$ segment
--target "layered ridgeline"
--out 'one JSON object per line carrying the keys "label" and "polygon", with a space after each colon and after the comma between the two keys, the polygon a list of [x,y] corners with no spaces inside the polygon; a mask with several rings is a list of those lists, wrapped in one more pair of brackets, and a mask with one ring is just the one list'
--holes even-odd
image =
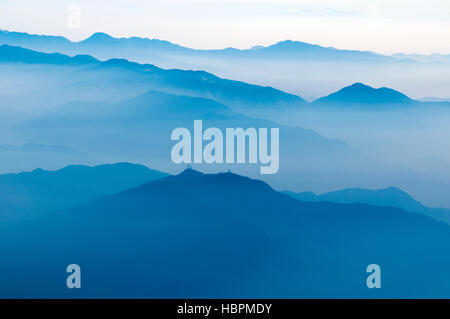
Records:
{"label": "layered ridgeline", "polygon": [[[259,110],[263,108],[265,112],[276,111],[301,110],[308,104],[301,97],[278,90],[271,87],[254,85],[238,81],[223,79],[203,71],[165,70],[149,64],[140,64],[119,59],[113,59],[102,62],[88,55],[69,56],[56,53],[48,54],[2,44],[0,48],[0,66],[4,75],[11,74],[8,84],[1,92],[4,108],[14,105],[16,114],[20,114],[20,106],[47,108],[75,100],[92,101],[115,101],[138,95],[151,90],[156,90],[168,93],[210,98],[218,102],[226,104],[235,110],[244,111],[256,110],[262,116],[266,115]],[[312,107],[328,105],[372,107],[376,105],[391,107],[399,105],[413,105],[428,104],[410,98],[402,93],[389,88],[376,89],[361,83],[356,83],[313,102]],[[431,105],[449,104],[436,102]],[[91,87],[97,87],[93,94]],[[24,83],[18,82],[27,77]]]}
{"label": "layered ridgeline", "polygon": [[73,207],[93,198],[118,192],[137,185],[167,176],[167,174],[140,165],[125,163],[108,164],[91,167],[79,165],[72,165],[56,171],[49,171],[38,169],[33,171],[16,174],[8,174],[0,175],[0,227],[20,222],[38,217],[54,211]]}
{"label": "layered ridgeline", "polygon": [[[122,60],[98,61],[94,59],[40,53],[16,47],[2,46],[0,50],[0,60],[7,62],[0,65],[6,72],[14,92],[5,92],[5,112],[14,108],[14,115],[21,124],[8,132],[29,141],[43,141],[50,145],[68,145],[73,148],[109,161],[126,161],[148,163],[163,170],[175,168],[169,158],[171,146],[170,139],[171,131],[177,127],[191,126],[194,119],[210,120],[205,125],[219,127],[279,127],[277,123],[255,120],[233,113],[244,104],[250,107],[278,108],[282,105],[290,105],[295,108],[305,103],[300,98],[274,89],[221,79],[205,72],[160,69],[151,65],[142,65]],[[316,173],[322,174],[321,180],[328,180],[338,164],[333,162],[329,168],[323,159],[331,157],[349,162],[344,166],[357,167],[364,157],[343,142],[325,138],[312,131],[300,128],[282,127],[281,144],[283,164],[278,182],[289,182],[285,187],[290,187],[295,183],[294,179],[285,180],[290,168],[296,168],[309,173],[303,180],[304,184],[318,180]],[[295,150],[305,151],[308,155],[299,161]],[[21,83],[18,90],[14,84],[15,79]],[[22,83],[24,77],[31,83]],[[226,106],[221,102],[229,102]]]}
{"label": "layered ridgeline", "polygon": [[356,188],[352,188],[329,192],[318,195],[312,192],[306,192],[296,193],[287,191],[283,192],[301,201],[320,202],[330,202],[348,204],[362,203],[379,206],[385,206],[396,207],[411,212],[421,213],[436,219],[450,224],[450,210],[441,208],[431,208],[425,206],[413,198],[407,193],[400,189],[395,187],[391,187],[389,188],[376,190]]}
{"label": "layered ridgeline", "polygon": [[[10,131],[29,141],[43,141],[51,145],[66,145],[107,161],[126,161],[146,163],[163,170],[178,169],[169,159],[172,144],[170,140],[171,131],[177,127],[191,127],[194,119],[203,119],[206,125],[222,128],[245,127],[281,127],[277,123],[251,119],[233,112],[244,104],[248,107],[262,107],[276,109],[285,104],[297,109],[305,104],[300,98],[274,89],[221,79],[205,72],[174,70],[163,70],[151,65],[142,65],[122,60],[112,60],[104,62],[88,59],[80,63],[80,58],[40,53],[20,48],[1,46],[4,61],[17,61],[21,58],[22,63],[2,63],[0,67],[9,70],[9,81],[26,78],[30,82],[19,86],[22,91],[9,94],[4,100],[15,109],[15,116],[19,118],[21,108],[26,115],[20,117],[21,123]],[[297,127],[282,126],[280,151],[282,158],[282,166],[274,184],[295,189],[294,185],[301,181],[303,188],[329,181],[343,167],[349,168],[364,179],[360,163],[364,163],[366,158],[341,141],[325,138],[314,132]],[[258,167],[248,165],[240,168],[242,173],[252,174],[259,173]],[[301,180],[293,177],[301,172],[305,173]],[[326,163],[325,158],[335,158],[336,162]],[[347,186],[346,182],[334,180],[340,185]],[[306,155],[299,158],[299,152]],[[30,109],[34,109],[34,113],[30,115]]]}
{"label": "layered ridgeline", "polygon": [[33,170],[37,168],[54,169],[58,169],[65,166],[80,162],[87,163],[93,162],[93,159],[88,155],[66,146],[54,145],[48,145],[32,143],[26,143],[18,146],[5,144],[0,146],[0,157],[2,160],[0,167],[0,174],[21,172]]}
{"label": "layered ridgeline", "polygon": [[[219,102],[227,104],[236,109],[249,107],[260,108],[299,107],[305,103],[303,99],[298,96],[286,93],[271,87],[247,84],[243,82],[223,79],[203,71],[165,70],[149,64],[140,64],[120,59],[113,59],[102,62],[90,56],[80,55],[73,57],[56,53],[52,54],[38,52],[18,47],[3,45],[0,48],[0,62],[4,71],[13,64],[25,64],[33,66],[25,69],[22,65],[15,65],[13,72],[19,75],[26,72],[27,80],[20,88],[12,89],[18,93],[33,91],[31,96],[35,103],[44,103],[52,105],[77,100],[113,100],[118,98],[122,99],[140,94],[152,89],[172,93],[211,98]],[[1,93],[6,97],[5,104],[11,100],[16,103],[15,98],[20,102],[20,95],[6,91]],[[9,85],[14,87],[14,80],[21,79],[13,77]],[[57,88],[59,92],[48,92],[48,90]],[[91,90],[96,87],[95,94]],[[49,93],[53,93],[50,99]]]}
{"label": "layered ridgeline", "polygon": [[217,50],[200,50],[184,47],[164,40],[133,37],[127,38],[116,38],[104,33],[96,33],[81,42],[72,42],[65,38],[52,36],[42,36],[16,32],[0,31],[0,44],[6,44],[49,53],[57,52],[70,55],[88,54],[102,60],[122,58],[142,63],[151,63],[164,68],[200,69],[225,77],[263,85],[270,85],[292,93],[303,95],[313,100],[349,83],[360,81],[366,83],[381,83],[389,87],[403,87],[408,88],[406,93],[416,98],[429,96],[449,98],[446,89],[450,83],[450,79],[443,70],[450,70],[448,56],[430,56],[425,58],[411,55],[403,55],[388,56],[366,51],[344,50],[297,41],[286,40],[267,46],[256,46],[243,50],[232,48]]}
{"label": "layered ridgeline", "polygon": [[[310,203],[300,201],[275,191],[263,182],[230,173],[206,175],[193,170],[187,170],[179,175],[166,177],[119,193],[95,199],[75,208],[51,214],[3,230],[0,235],[0,252],[4,261],[0,265],[0,280],[8,297],[61,298],[265,298],[418,298],[448,298],[450,257],[447,252],[450,239],[450,227],[425,216],[390,207],[379,207],[362,204]],[[80,265],[82,272],[82,289],[67,289],[65,283],[65,267],[73,263]],[[382,267],[382,289],[368,289],[366,285],[366,266],[376,263]]]}
{"label": "layered ridgeline", "polygon": [[[6,137],[23,142],[32,141],[47,145],[61,145],[88,154],[88,158],[74,158],[72,162],[91,165],[101,162],[115,162],[122,161],[143,163],[162,170],[172,172],[179,168],[172,163],[169,158],[172,145],[169,138],[172,130],[178,127],[191,127],[194,119],[203,119],[206,127],[232,128],[237,127],[280,127],[280,170],[278,175],[264,178],[277,188],[297,190],[310,189],[316,192],[322,192],[349,187],[362,187],[377,188],[394,185],[406,190],[419,200],[438,206],[448,206],[448,196],[449,186],[435,178],[403,168],[399,164],[387,165],[363,155],[342,141],[327,138],[313,131],[298,127],[298,122],[305,123],[307,127],[332,128],[324,119],[323,113],[319,113],[318,126],[307,123],[308,116],[294,117],[286,109],[303,110],[307,113],[318,108],[305,102],[299,97],[271,88],[222,79],[205,72],[174,70],[164,70],[148,64],[144,65],[116,59],[102,62],[87,56],[71,57],[58,54],[47,54],[16,47],[2,46],[0,50],[0,76],[6,85],[1,88],[2,103],[0,107],[2,127],[6,143],[18,145],[8,141]],[[263,116],[276,119],[270,111],[289,116],[292,126],[280,125],[271,121],[255,120],[235,113],[254,109],[254,118]],[[203,168],[211,171],[230,168],[238,172],[255,177],[259,175],[259,165],[238,165]],[[65,159],[51,165],[36,161],[35,166],[51,169],[69,164]],[[17,172],[23,165],[12,167],[8,168]],[[13,153],[10,158],[20,158],[19,153]],[[21,162],[10,160],[8,164]],[[325,134],[329,136],[340,136],[336,134]]]}
{"label": "layered ridgeline", "polygon": [[119,57],[143,62],[147,59],[159,60],[166,63],[172,59],[176,60],[180,55],[204,58],[249,58],[253,59],[268,58],[277,58],[293,60],[299,59],[368,61],[389,62],[395,62],[400,59],[366,51],[350,50],[340,50],[330,47],[325,47],[298,41],[281,41],[269,46],[256,46],[252,48],[243,50],[231,48],[220,50],[200,50],[184,47],[164,40],[134,37],[126,38],[115,38],[105,33],[98,32],[86,39],[78,42],[73,42],[63,37],[30,34],[17,32],[0,31],[0,44],[7,44],[13,46],[18,46],[38,51],[50,53],[58,52],[70,55],[89,54],[102,59],[109,59]]}
{"label": "layered ridgeline", "polygon": [[[271,121],[254,119],[233,112],[229,107],[209,99],[151,91],[134,98],[115,103],[72,102],[49,111],[17,128],[21,132],[33,140],[45,140],[55,144],[71,145],[75,148],[89,150],[89,154],[100,154],[104,157],[116,160],[140,162],[171,172],[178,170],[180,165],[172,163],[170,156],[172,149],[176,142],[169,139],[174,128],[184,127],[193,132],[193,121],[202,118],[204,130],[210,127],[220,128],[223,133],[228,128],[280,128],[279,156],[280,162],[278,174],[260,176],[260,164],[192,164],[202,169],[211,172],[227,169],[253,177],[263,178],[279,189],[312,189],[319,192],[323,187],[332,188],[343,188],[353,184],[374,187],[385,184],[397,185],[420,195],[424,185],[440,189],[443,193],[445,188],[405,168],[386,165],[362,154],[342,141],[326,138],[312,131],[297,127],[284,126]],[[421,183],[413,184],[409,183],[412,175]],[[101,136],[101,142],[91,136]],[[437,198],[442,193],[436,193]]]}

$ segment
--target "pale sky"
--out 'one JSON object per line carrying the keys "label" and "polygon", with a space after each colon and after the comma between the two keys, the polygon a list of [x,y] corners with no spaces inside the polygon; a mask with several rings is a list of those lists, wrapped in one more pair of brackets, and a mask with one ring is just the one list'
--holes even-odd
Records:
{"label": "pale sky", "polygon": [[[248,48],[257,45],[268,45],[286,39],[296,40],[344,49],[370,50],[376,52],[387,54],[402,52],[409,53],[435,53],[450,54],[450,0],[302,0],[119,0],[42,0],[38,1],[10,0],[0,0],[0,29],[40,34],[61,35],[75,41],[83,39],[98,31],[105,32],[116,37],[136,36],[162,39],[190,47],[204,49],[218,49],[227,47]],[[79,25],[68,23],[75,7],[80,9]]]}

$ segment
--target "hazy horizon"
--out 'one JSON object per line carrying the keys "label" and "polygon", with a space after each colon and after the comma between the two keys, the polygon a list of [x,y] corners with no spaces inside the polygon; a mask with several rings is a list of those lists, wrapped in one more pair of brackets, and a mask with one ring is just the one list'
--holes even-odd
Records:
{"label": "hazy horizon", "polygon": [[[114,37],[129,37],[134,36],[166,40],[184,46],[199,49],[220,49],[230,47],[244,49],[259,45],[266,46],[287,39],[343,49],[369,51],[388,55],[398,53],[437,54],[450,54],[450,42],[444,40],[450,38],[450,2],[443,0],[433,0],[426,3],[417,0],[409,1],[359,1],[349,0],[338,3],[327,0],[312,1],[308,0],[299,1],[285,0],[280,1],[222,0],[212,3],[202,0],[191,1],[187,3],[179,0],[165,1],[154,0],[150,1],[135,0],[131,1],[98,1],[94,3],[85,0],[67,1],[44,0],[38,3],[25,3],[21,0],[17,1],[5,0],[0,13],[1,29],[12,31],[51,35],[61,35],[73,41],[81,41],[96,32],[104,32]],[[74,24],[70,17],[79,13],[77,20]]]}

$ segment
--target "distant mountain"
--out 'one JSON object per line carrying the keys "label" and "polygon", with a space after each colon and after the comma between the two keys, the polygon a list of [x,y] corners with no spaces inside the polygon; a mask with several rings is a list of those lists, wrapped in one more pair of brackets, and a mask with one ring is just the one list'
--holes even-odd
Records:
{"label": "distant mountain", "polygon": [[[180,174],[164,178],[115,194],[93,200],[76,208],[44,216],[38,219],[6,229],[0,233],[0,252],[4,260],[15,261],[0,263],[1,296],[45,298],[247,298],[439,298],[448,298],[450,256],[446,253],[450,239],[450,227],[425,216],[390,207],[380,207],[361,204],[309,203],[299,201],[275,191],[265,183],[230,173],[206,175],[192,170],[187,170]],[[72,263],[80,264],[82,271],[82,289],[68,289],[61,282],[65,267]],[[370,289],[366,288],[367,266],[374,263],[380,265],[382,270],[382,289]]]}
{"label": "distant mountain", "polygon": [[[394,170],[362,154],[347,144],[339,140],[327,138],[313,131],[299,127],[286,126],[267,120],[251,118],[234,112],[224,105],[209,99],[151,91],[134,98],[115,103],[75,102],[60,106],[17,128],[29,135],[58,144],[64,143],[90,150],[92,154],[106,154],[113,157],[145,163],[150,160],[152,164],[169,172],[179,170],[179,165],[173,164],[170,159],[171,148],[176,143],[169,140],[173,128],[185,127],[192,131],[194,119],[202,119],[204,128],[215,127],[225,132],[226,128],[279,128],[280,136],[280,169],[276,175],[261,177],[276,187],[295,188],[323,185],[338,187],[348,180],[364,182],[377,166],[377,178],[384,179],[396,178],[402,172],[400,168]],[[198,166],[197,169],[209,169],[213,172],[219,169],[233,169],[233,171],[253,177],[260,176],[259,165],[223,164]],[[91,138],[92,134],[103,136],[101,143]],[[343,179],[339,172],[344,169],[347,173]]]}
{"label": "distant mountain", "polygon": [[2,158],[0,165],[0,174],[28,171],[38,168],[49,169],[58,169],[65,166],[76,163],[85,163],[94,162],[91,156],[63,145],[46,145],[34,143],[26,143],[20,146],[4,144],[5,145],[0,145],[0,158]]}
{"label": "distant mountain", "polygon": [[[167,92],[209,98],[228,105],[235,109],[250,107],[274,108],[287,107],[298,108],[307,102],[298,96],[286,93],[271,87],[248,84],[243,82],[223,79],[209,73],[201,71],[165,70],[149,64],[140,64],[121,59],[113,59],[102,62],[90,56],[80,55],[73,57],[57,54],[48,54],[2,44],[0,48],[0,63],[18,63],[37,64],[53,66],[66,66],[83,67],[85,72],[76,74],[77,81],[73,84],[73,78],[63,79],[56,84],[61,87],[61,81],[67,81],[67,83],[63,88],[73,95],[74,90],[84,89],[95,78],[96,84],[100,76],[103,82],[104,90],[113,86],[117,90],[129,91],[133,89],[136,94],[153,89]],[[99,87],[97,99],[103,95]]]}
{"label": "distant mountain", "polygon": [[4,30],[0,30],[0,44],[9,44],[13,46],[18,46],[20,47],[33,49],[38,51],[54,53],[55,52],[62,52],[61,49],[69,48],[71,41],[61,36],[39,35],[31,34],[20,32],[12,32]]}
{"label": "distant mountain", "polygon": [[[326,138],[315,132],[298,127],[300,122],[292,122],[296,127],[278,125],[271,111],[295,119],[286,110],[314,109],[299,97],[271,88],[223,79],[202,71],[165,70],[149,64],[139,64],[120,59],[91,63],[51,64],[45,55],[41,63],[0,63],[0,80],[8,86],[1,92],[0,115],[12,113],[15,121],[10,120],[5,116],[0,116],[1,124],[22,140],[41,141],[51,145],[68,145],[90,156],[89,160],[59,161],[43,168],[54,169],[73,163],[93,165],[102,162],[132,162],[145,163],[172,172],[179,168],[167,159],[172,147],[169,137],[175,127],[191,127],[194,120],[201,116],[206,125],[223,128],[238,127],[280,127],[280,152],[282,160],[279,173],[275,176],[263,176],[265,180],[278,189],[309,189],[319,192],[356,185],[364,187],[378,187],[386,185],[397,185],[418,197],[424,194],[423,189],[433,189],[435,198],[446,197],[447,187],[401,167],[387,165],[362,154],[342,141]],[[259,175],[259,167],[255,165],[237,165],[239,173],[255,177]],[[43,167],[37,156],[31,161],[7,161],[14,164],[13,171],[20,171],[16,164],[33,165],[22,169]],[[248,109],[255,111],[249,116],[243,116],[237,113],[249,113]],[[251,118],[264,117],[270,120],[256,120]],[[17,48],[20,57],[24,52],[22,48]],[[225,106],[234,113],[228,115]],[[92,138],[101,134],[102,138]],[[415,182],[411,184],[411,175]]]}
{"label": "distant mountain", "polygon": [[19,63],[42,64],[85,64],[98,63],[99,61],[92,57],[87,55],[78,55],[74,57],[70,57],[59,53],[55,53],[49,54],[30,50],[19,47],[11,46],[5,44],[0,46],[0,63]]}
{"label": "distant mountain", "polygon": [[448,98],[429,97],[426,97],[422,98],[418,101],[425,102],[450,102],[450,97]]}
{"label": "distant mountain", "polygon": [[[226,128],[269,128],[278,127],[280,131],[280,166],[277,174],[261,176],[259,169],[261,165],[216,164],[212,165],[193,164],[195,168],[213,172],[224,169],[231,169],[237,173],[253,177],[261,178],[278,189],[311,189],[318,192],[358,185],[365,187],[376,187],[387,184],[398,185],[414,194],[424,194],[420,190],[431,184],[430,188],[439,188],[438,196],[445,196],[446,188],[440,185],[436,186],[426,179],[416,173],[398,166],[390,166],[362,154],[343,141],[327,138],[313,131],[300,127],[285,126],[272,121],[256,119],[236,113],[225,105],[209,99],[150,91],[131,99],[113,103],[97,102],[74,102],[59,106],[20,126],[15,129],[37,140],[45,140],[52,144],[72,145],[73,147],[83,149],[90,154],[105,158],[111,158],[115,161],[129,161],[141,163],[148,163],[169,172],[175,172],[180,168],[170,160],[171,149],[175,143],[170,141],[171,132],[178,127],[185,127],[192,131],[194,119],[202,119],[204,128],[215,127],[225,132]],[[418,181],[419,189],[410,190],[412,176]],[[101,142],[91,136],[102,136]],[[347,172],[343,177],[342,171]]]}
{"label": "distant mountain", "polygon": [[446,54],[432,54],[428,55],[418,54],[407,54],[399,53],[392,55],[392,56],[399,59],[408,59],[423,63],[450,63],[450,54],[444,55]]}
{"label": "distant mountain", "polygon": [[375,190],[356,188],[350,188],[318,195],[311,192],[294,193],[292,192],[283,192],[295,198],[303,201],[320,202],[330,202],[348,204],[362,203],[379,206],[388,206],[400,208],[410,212],[422,213],[435,219],[443,221],[450,224],[450,210],[441,208],[432,208],[424,206],[413,198],[407,193],[396,187],[390,187],[390,188]]}
{"label": "distant mountain", "polygon": [[295,59],[300,59],[334,61],[340,61],[351,60],[354,62],[368,61],[379,62],[391,62],[394,60],[390,57],[368,51],[348,50],[341,50],[331,47],[325,47],[318,45],[298,41],[286,40],[266,47],[262,47],[257,50],[243,50],[243,54],[252,55],[252,57],[273,57]]}
{"label": "distant mountain", "polygon": [[415,101],[403,94],[392,89],[383,87],[376,89],[361,83],[354,83],[354,84],[329,95],[321,98],[313,102],[314,104],[323,105],[387,105],[385,106],[394,105],[409,105],[414,103]]}
{"label": "distant mountain", "polygon": [[72,46],[72,50],[83,50],[95,52],[99,50],[108,48],[116,53],[121,54],[121,50],[133,48],[139,51],[148,50],[148,54],[157,54],[160,50],[165,52],[170,51],[178,52],[182,51],[184,52],[195,51],[194,49],[190,49],[164,40],[135,37],[123,38],[115,38],[103,32],[96,32],[84,40],[77,42],[71,42]]}
{"label": "distant mountain", "polygon": [[138,96],[115,103],[93,102],[73,102],[60,106],[25,124],[24,127],[40,127],[48,125],[53,128],[58,127],[82,125],[83,126],[92,126],[106,124],[112,129],[114,125],[127,125],[131,126],[135,123],[140,122],[163,122],[178,119],[187,119],[191,120],[201,118],[214,114],[219,117],[235,114],[226,106],[213,100],[204,98],[172,94],[152,90]]}
{"label": "distant mountain", "polygon": [[0,175],[0,202],[8,204],[0,215],[0,227],[10,224],[37,217],[50,212],[73,207],[93,198],[107,194],[111,194],[143,183],[167,176],[165,173],[149,169],[145,166],[126,163],[117,163],[92,167],[77,165],[72,165],[56,171],[47,171],[39,169],[33,171],[16,174],[8,174]]}
{"label": "distant mountain", "polygon": [[163,40],[134,37],[124,38],[115,38],[103,32],[97,32],[86,39],[78,42],[72,42],[63,37],[40,35],[34,35],[25,33],[4,31],[0,31],[0,44],[7,44],[13,46],[17,46],[49,53],[58,52],[71,55],[82,54],[90,54],[102,59],[108,59],[120,57],[138,61],[142,61],[142,55],[146,54],[151,57],[156,57],[170,59],[175,55],[181,54],[206,58],[222,57],[247,58],[278,58],[324,60],[342,60],[351,59],[355,61],[368,61],[391,62],[399,59],[367,51],[347,50],[339,50],[335,48],[316,45],[298,41],[287,40],[279,42],[269,46],[256,46],[243,50],[232,48],[209,50],[201,50],[185,47]]}
{"label": "distant mountain", "polygon": [[[423,96],[429,95],[444,96],[447,92],[439,87],[449,83],[447,78],[434,76],[440,70],[450,68],[450,63],[422,63],[408,56],[389,56],[367,51],[347,50],[290,40],[281,41],[267,46],[257,46],[247,49],[225,48],[227,49],[201,50],[185,47],[163,40],[134,37],[126,38],[115,38],[99,31],[83,41],[73,42],[61,37],[28,34],[16,32],[0,31],[0,43],[50,53],[56,52],[72,56],[87,54],[101,60],[119,58],[142,63],[149,63],[165,69],[203,70],[224,78],[240,80],[258,85],[275,87],[291,94],[317,97],[322,96],[334,89],[358,81],[365,83],[380,82],[391,88],[411,84],[415,94]],[[414,79],[422,77],[429,74],[418,86]]]}

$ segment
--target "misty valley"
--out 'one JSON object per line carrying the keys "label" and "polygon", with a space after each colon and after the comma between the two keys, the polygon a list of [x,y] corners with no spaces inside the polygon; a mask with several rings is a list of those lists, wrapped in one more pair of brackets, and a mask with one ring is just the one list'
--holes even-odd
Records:
{"label": "misty valley", "polygon": [[[0,31],[0,283],[0,298],[414,298],[448,298],[450,282],[450,196],[450,102],[445,99],[450,63],[415,60],[363,51],[341,50],[293,41],[284,41],[251,49],[195,50],[164,41],[139,38],[116,38],[99,32],[78,43],[59,37]],[[81,268],[82,284],[67,288],[64,278],[67,265]]]}

